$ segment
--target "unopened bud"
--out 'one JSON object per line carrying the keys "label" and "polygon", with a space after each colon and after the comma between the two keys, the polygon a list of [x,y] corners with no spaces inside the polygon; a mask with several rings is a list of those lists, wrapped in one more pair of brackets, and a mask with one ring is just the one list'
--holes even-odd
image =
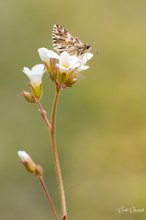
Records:
{"label": "unopened bud", "polygon": [[23,91],[21,94],[28,102],[33,103],[35,102],[34,98],[32,94],[26,91]]}
{"label": "unopened bud", "polygon": [[71,77],[67,79],[64,84],[65,84],[66,87],[70,87],[75,83],[79,80],[78,79],[74,77],[74,78]]}
{"label": "unopened bud", "polygon": [[35,163],[28,154],[24,151],[18,151],[17,153],[22,163],[25,167],[27,171],[34,174],[38,176],[42,176],[43,172],[43,171],[40,165],[35,164]]}

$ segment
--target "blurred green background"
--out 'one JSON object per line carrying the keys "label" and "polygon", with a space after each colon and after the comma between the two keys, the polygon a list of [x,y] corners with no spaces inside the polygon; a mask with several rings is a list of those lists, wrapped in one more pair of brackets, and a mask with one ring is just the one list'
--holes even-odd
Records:
{"label": "blurred green background", "polygon": [[[142,220],[146,219],[146,212],[138,214],[118,213],[116,209],[122,206],[129,208],[133,206],[146,209],[146,60],[146,0],[127,0],[123,1],[93,0],[88,1],[74,0],[49,1],[45,0],[40,1],[30,0],[21,1],[15,0],[0,0],[0,26],[1,52],[0,67],[1,71],[0,78],[0,95],[1,99],[0,108],[1,115],[0,122],[0,220],[12,220],[46,220],[51,219],[47,203],[39,184],[36,179],[27,173],[21,165],[17,156],[16,152],[21,149],[25,150],[32,156],[34,160],[42,165],[44,169],[44,175],[48,188],[59,212],[60,209],[51,149],[47,131],[35,106],[26,102],[19,94],[22,90],[27,89],[28,80],[21,70],[24,65],[30,67],[41,62],[37,52],[37,48],[44,47],[52,49],[51,38],[52,26],[56,23],[62,25],[74,35],[78,37],[84,42],[92,45],[94,57],[89,63],[90,69],[82,74],[86,77],[71,88],[64,90],[60,99],[57,122],[57,139],[59,155],[64,180],[69,220]],[[42,101],[43,105],[50,116],[54,90],[52,83],[47,79],[47,74],[44,78],[44,96]]]}

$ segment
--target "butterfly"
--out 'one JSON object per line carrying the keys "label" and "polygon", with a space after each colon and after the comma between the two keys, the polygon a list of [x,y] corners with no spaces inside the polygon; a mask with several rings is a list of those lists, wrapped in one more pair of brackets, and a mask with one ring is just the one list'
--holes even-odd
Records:
{"label": "butterfly", "polygon": [[73,36],[64,28],[60,25],[55,24],[53,27],[52,34],[52,40],[54,49],[60,54],[61,53],[65,51],[67,51],[70,55],[74,55],[78,56],[83,55],[88,52],[91,48],[91,45],[87,45],[85,44],[79,39]]}

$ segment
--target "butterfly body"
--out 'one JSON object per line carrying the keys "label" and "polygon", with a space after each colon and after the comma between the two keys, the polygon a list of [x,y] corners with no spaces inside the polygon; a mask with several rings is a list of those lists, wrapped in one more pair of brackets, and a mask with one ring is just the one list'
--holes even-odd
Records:
{"label": "butterfly body", "polygon": [[90,50],[92,46],[84,44],[81,40],[73,36],[65,29],[60,25],[55,24],[53,27],[52,36],[53,46],[56,51],[60,53],[67,51],[70,55],[74,55],[79,56],[84,54]]}

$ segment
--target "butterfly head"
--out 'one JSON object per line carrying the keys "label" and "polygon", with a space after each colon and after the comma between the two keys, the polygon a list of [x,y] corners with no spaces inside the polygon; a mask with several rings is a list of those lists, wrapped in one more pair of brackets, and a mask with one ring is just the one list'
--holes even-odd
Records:
{"label": "butterfly head", "polygon": [[91,50],[92,48],[92,46],[90,45],[85,45],[86,51],[87,52]]}

